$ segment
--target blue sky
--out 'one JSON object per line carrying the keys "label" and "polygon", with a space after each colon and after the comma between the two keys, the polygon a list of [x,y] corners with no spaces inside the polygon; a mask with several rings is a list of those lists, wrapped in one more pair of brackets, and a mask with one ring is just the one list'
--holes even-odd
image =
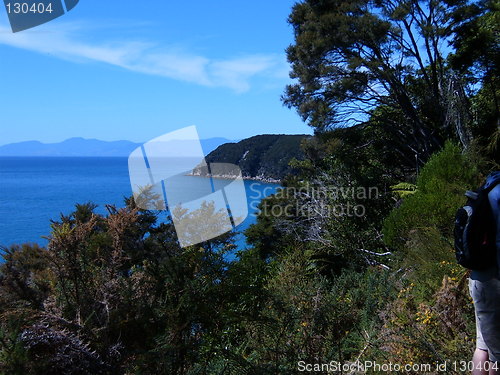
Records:
{"label": "blue sky", "polygon": [[128,0],[81,0],[78,6],[64,16],[33,29],[14,34],[10,30],[5,9],[0,7],[0,144],[31,140],[54,143],[75,136],[108,140],[129,140],[141,142],[189,125],[196,125],[201,138],[217,137],[239,139],[262,133],[310,133],[311,129],[303,123],[295,112],[282,106],[280,96],[290,79],[284,50],[293,40],[292,30],[286,20],[294,1],[283,0],[225,1],[196,1],[185,2],[165,0],[132,1]]}

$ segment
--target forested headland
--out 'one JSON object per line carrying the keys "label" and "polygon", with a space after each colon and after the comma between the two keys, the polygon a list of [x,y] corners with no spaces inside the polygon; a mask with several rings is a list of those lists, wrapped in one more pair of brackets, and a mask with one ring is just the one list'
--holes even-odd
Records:
{"label": "forested headland", "polygon": [[[464,190],[476,188],[490,171],[500,168],[499,69],[499,5],[497,1],[435,0],[417,1],[307,0],[294,5],[289,18],[295,42],[286,50],[294,82],[285,89],[282,103],[295,110],[314,130],[314,136],[301,142],[303,158],[290,161],[294,174],[282,179],[282,191],[262,201],[260,218],[245,232],[249,246],[229,261],[225,254],[235,250],[233,233],[189,248],[179,248],[171,222],[159,222],[155,212],[141,210],[129,199],[125,208],[108,207],[108,216],[95,214],[93,204],[78,204],[74,213],[53,223],[47,249],[25,243],[2,250],[5,261],[0,267],[0,374],[300,374],[300,364],[350,363],[372,361],[379,363],[422,364],[468,361],[476,344],[473,306],[467,290],[467,270],[455,264],[452,232],[455,212],[465,201]],[[448,366],[447,374],[469,373],[458,367]]]}
{"label": "forested headland", "polygon": [[[206,163],[227,163],[237,165],[241,168],[242,178],[266,181],[279,181],[285,177],[295,172],[290,164],[291,159],[304,160],[304,154],[301,147],[302,141],[311,137],[306,135],[289,135],[267,134],[254,136],[240,141],[236,143],[227,143],[220,146],[208,154],[205,159]],[[208,171],[204,168],[197,167],[193,170],[193,174],[200,175],[206,175]]]}

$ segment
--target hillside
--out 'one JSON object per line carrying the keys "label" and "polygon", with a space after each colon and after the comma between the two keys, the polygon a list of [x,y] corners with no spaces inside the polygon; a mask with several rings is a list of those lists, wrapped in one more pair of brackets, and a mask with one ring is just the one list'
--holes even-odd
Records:
{"label": "hillside", "polygon": [[[293,173],[288,163],[294,158],[301,160],[304,156],[300,147],[301,142],[309,135],[259,135],[242,140],[236,143],[227,143],[220,146],[206,156],[207,163],[229,163],[237,165],[241,168],[244,178],[251,178],[265,180],[279,180],[288,174]],[[205,175],[207,171],[197,168],[192,172],[197,175]]]}

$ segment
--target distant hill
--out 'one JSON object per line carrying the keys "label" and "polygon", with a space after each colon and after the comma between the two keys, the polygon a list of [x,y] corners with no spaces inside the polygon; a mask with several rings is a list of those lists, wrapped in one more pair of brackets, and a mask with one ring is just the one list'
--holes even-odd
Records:
{"label": "distant hill", "polygon": [[[31,141],[9,144],[0,147],[0,156],[27,156],[68,157],[72,156],[85,157],[93,156],[102,157],[128,157],[132,151],[142,144],[129,141],[103,141],[95,139],[86,139],[77,137],[69,139],[59,143],[43,143],[36,141]],[[205,154],[208,154],[222,144],[232,141],[224,138],[211,138],[209,139],[201,140],[202,146]]]}
{"label": "distant hill", "polygon": [[[259,135],[242,140],[236,143],[227,143],[220,146],[206,156],[207,163],[229,163],[238,165],[241,169],[244,177],[265,180],[280,180],[292,171],[288,164],[292,158],[303,159],[304,157],[299,144],[310,135]],[[192,172],[197,175],[205,175],[207,171],[201,168],[197,168]]]}

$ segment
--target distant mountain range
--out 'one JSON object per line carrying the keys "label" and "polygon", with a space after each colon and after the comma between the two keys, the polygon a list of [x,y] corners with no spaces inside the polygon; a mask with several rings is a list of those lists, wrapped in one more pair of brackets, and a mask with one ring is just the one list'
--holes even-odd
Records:
{"label": "distant mountain range", "polygon": [[[92,156],[101,157],[128,157],[132,151],[142,144],[129,141],[103,141],[95,139],[86,139],[77,137],[71,138],[59,143],[42,143],[38,141],[30,141],[8,144],[0,147],[0,156],[20,156],[71,157],[88,157]],[[204,153],[207,155],[219,146],[229,142],[235,142],[224,138],[217,137],[201,140]]]}
{"label": "distant mountain range", "polygon": [[[293,172],[288,163],[294,158],[303,160],[304,156],[301,146],[303,140],[312,136],[307,135],[260,135],[248,138],[235,143],[226,143],[221,145],[207,155],[205,159],[209,163],[227,163],[239,165],[244,178],[266,181],[278,181],[287,175]],[[204,176],[208,173],[207,169],[200,166],[193,170],[194,175]],[[219,173],[218,177],[227,177],[224,170]]]}

